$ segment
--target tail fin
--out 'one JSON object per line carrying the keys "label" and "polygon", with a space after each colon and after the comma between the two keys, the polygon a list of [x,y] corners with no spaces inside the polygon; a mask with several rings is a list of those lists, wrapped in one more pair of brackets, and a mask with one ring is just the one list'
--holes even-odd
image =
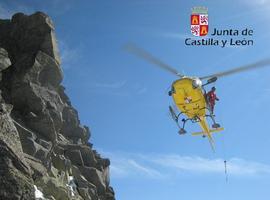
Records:
{"label": "tail fin", "polygon": [[210,132],[208,134],[207,132],[207,137],[211,147],[212,151],[215,152],[214,140],[213,139]]}

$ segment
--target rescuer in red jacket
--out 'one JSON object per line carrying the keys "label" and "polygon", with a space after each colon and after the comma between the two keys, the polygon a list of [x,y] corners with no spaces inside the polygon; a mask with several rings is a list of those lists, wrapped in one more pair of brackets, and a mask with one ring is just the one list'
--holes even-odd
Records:
{"label": "rescuer in red jacket", "polygon": [[218,102],[219,100],[215,93],[216,89],[215,87],[211,87],[213,88],[206,94],[206,98],[211,114],[215,113],[214,112],[214,108],[216,99]]}

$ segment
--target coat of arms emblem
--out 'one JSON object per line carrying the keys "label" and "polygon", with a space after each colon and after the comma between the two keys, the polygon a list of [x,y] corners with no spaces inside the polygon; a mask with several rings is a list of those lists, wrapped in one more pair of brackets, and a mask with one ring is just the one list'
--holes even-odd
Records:
{"label": "coat of arms emblem", "polygon": [[191,21],[191,33],[195,36],[206,36],[208,33],[208,9],[204,7],[194,7],[192,8]]}

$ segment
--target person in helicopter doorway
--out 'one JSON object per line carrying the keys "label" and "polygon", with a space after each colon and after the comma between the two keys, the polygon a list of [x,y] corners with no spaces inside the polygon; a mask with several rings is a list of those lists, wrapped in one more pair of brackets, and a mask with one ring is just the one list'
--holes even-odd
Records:
{"label": "person in helicopter doorway", "polygon": [[214,87],[212,87],[210,91],[206,94],[206,99],[208,107],[210,112],[210,116],[212,119],[214,123],[213,126],[213,128],[217,128],[221,126],[219,124],[215,122],[214,117],[214,112],[215,102],[218,101],[219,101],[219,99],[216,95],[215,90],[216,92],[216,88]]}
{"label": "person in helicopter doorway", "polygon": [[214,110],[215,102],[218,101],[219,101],[219,99],[216,95],[215,93],[216,89],[217,88],[213,87],[211,89],[206,95],[207,104],[208,104],[210,112],[212,113],[210,114],[214,114]]}

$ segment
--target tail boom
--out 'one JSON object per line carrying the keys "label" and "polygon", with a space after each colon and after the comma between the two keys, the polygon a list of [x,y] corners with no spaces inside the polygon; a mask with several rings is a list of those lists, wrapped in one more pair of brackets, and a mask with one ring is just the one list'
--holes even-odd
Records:
{"label": "tail boom", "polygon": [[200,135],[205,136],[207,137],[211,147],[214,152],[214,141],[212,137],[212,134],[224,130],[224,128],[210,129],[209,130],[208,124],[205,118],[206,117],[202,117],[200,120],[200,125],[203,131],[201,132],[196,132],[191,134],[194,136],[198,136]]}

